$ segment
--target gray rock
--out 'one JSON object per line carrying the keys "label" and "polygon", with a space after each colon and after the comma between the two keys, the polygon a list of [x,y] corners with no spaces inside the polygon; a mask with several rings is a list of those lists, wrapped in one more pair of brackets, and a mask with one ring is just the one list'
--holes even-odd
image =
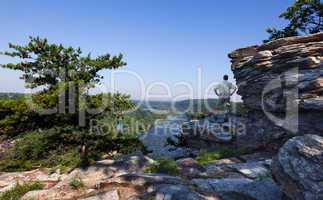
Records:
{"label": "gray rock", "polygon": [[209,118],[199,120],[195,120],[190,122],[183,125],[183,133],[181,136],[182,141],[186,144],[192,148],[201,149],[214,149],[221,143],[227,144],[232,142],[234,137],[236,133],[240,133],[241,130],[244,130],[243,126],[244,126],[241,122],[241,118],[237,117],[238,116],[229,115],[229,120],[221,120],[224,118],[222,114],[218,114],[207,117]]}
{"label": "gray rock", "polygon": [[210,164],[205,166],[206,170],[205,175],[209,178],[245,178],[245,176],[240,173],[238,173],[233,170],[229,168],[225,165]]}
{"label": "gray rock", "polygon": [[288,140],[280,150],[277,156],[273,161],[272,168],[272,173],[275,179],[279,184],[286,195],[295,200],[316,200],[323,199],[323,137],[315,135],[307,135],[303,136],[298,136]]}
{"label": "gray rock", "polygon": [[186,159],[181,159],[176,161],[177,164],[179,168],[180,173],[182,177],[191,178],[196,178],[200,177],[203,172],[205,172],[205,168],[198,163],[198,162],[191,158],[184,158]]}
{"label": "gray rock", "polygon": [[268,169],[264,166],[264,162],[249,162],[245,163],[240,163],[236,164],[228,165],[228,167],[237,171],[242,174],[248,178],[254,179],[259,178],[267,177],[271,174],[269,169]]}
{"label": "gray rock", "polygon": [[[123,156],[114,162],[112,166],[110,167],[113,167],[127,171],[129,173],[139,172],[143,172],[143,171],[146,167],[155,163],[155,161],[149,157],[142,154],[138,154],[136,155],[127,155]],[[100,164],[100,162],[97,162],[97,164]]]}
{"label": "gray rock", "polygon": [[209,164],[205,166],[207,176],[210,177],[221,177],[226,173],[228,173],[227,169],[216,164]]}
{"label": "gray rock", "polygon": [[200,200],[204,200],[204,198],[190,188],[186,186],[180,185],[164,185],[157,189],[155,199],[158,200]]}
{"label": "gray rock", "polygon": [[85,169],[81,168],[77,168],[72,171],[64,180],[65,184],[75,177],[79,177],[88,187],[93,187],[98,184],[101,180],[114,177],[119,176],[123,174],[133,173],[137,172],[138,173],[142,172],[149,166],[155,163],[155,161],[148,157],[143,155],[126,155],[115,161],[113,160],[105,160],[99,161]]}
{"label": "gray rock", "polygon": [[147,154],[151,157],[154,158],[165,158],[178,159],[188,157],[190,154],[190,149],[186,148],[182,148],[176,147],[169,145],[167,145],[157,151],[156,149],[151,153]]}
{"label": "gray rock", "polygon": [[60,179],[64,177],[60,174],[55,173],[53,174],[48,174],[48,171],[39,169],[29,171],[21,172],[6,172],[0,173],[0,193],[5,192],[11,189],[16,186],[17,182],[21,184],[25,182],[33,182],[37,181],[44,185],[44,189],[45,187],[47,189],[54,186],[60,181]]}
{"label": "gray rock", "polygon": [[263,161],[272,159],[273,155],[272,153],[266,152],[255,152],[257,153],[248,154],[240,156],[238,157],[244,160],[246,162],[259,161]]}
{"label": "gray rock", "polygon": [[193,182],[200,190],[202,192],[210,192],[219,193],[224,200],[241,200],[245,199],[262,200],[280,200],[282,197],[281,193],[277,185],[270,178],[256,181],[250,179],[244,178],[228,178],[226,179],[194,179]]}
{"label": "gray rock", "polygon": [[103,187],[108,184],[114,183],[121,184],[129,184],[129,183],[135,186],[143,186],[161,184],[185,185],[188,184],[180,178],[178,177],[171,176],[160,174],[145,174],[136,173],[132,174],[126,174],[113,178],[104,180],[100,183],[99,187]]}
{"label": "gray rock", "polygon": [[120,191],[120,195],[126,195],[123,191],[127,191],[132,192],[132,195],[127,195],[127,197],[131,197],[133,199],[139,199],[176,200],[188,199],[189,200],[209,200],[211,199],[218,200],[216,193],[211,194],[207,195],[215,198],[206,198],[195,190],[191,183],[184,180],[178,177],[176,177],[158,174],[149,174],[151,175],[143,174],[127,174],[112,179],[108,179],[104,181],[100,184],[100,190],[108,190],[115,189]]}
{"label": "gray rock", "polygon": [[219,165],[217,166],[232,164],[241,163],[242,161],[240,159],[233,157],[229,158],[226,158],[212,161],[207,165]]}
{"label": "gray rock", "polygon": [[120,199],[119,196],[118,192],[115,189],[114,191],[106,192],[98,194],[97,195],[85,198],[80,199],[82,200],[118,200]]}

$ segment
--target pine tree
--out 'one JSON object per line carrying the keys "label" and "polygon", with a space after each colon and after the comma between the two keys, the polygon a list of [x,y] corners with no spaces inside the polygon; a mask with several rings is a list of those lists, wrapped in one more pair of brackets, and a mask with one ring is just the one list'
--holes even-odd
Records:
{"label": "pine tree", "polygon": [[286,11],[278,17],[288,20],[289,24],[284,28],[280,30],[275,28],[268,28],[267,31],[270,35],[268,40],[264,40],[264,42],[267,42],[281,38],[300,35],[317,33],[323,31],[323,4],[318,0],[296,0],[294,4],[289,7]]}

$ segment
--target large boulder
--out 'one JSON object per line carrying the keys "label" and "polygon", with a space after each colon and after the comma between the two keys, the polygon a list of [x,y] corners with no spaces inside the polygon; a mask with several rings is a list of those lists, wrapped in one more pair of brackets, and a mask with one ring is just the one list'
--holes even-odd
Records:
{"label": "large boulder", "polygon": [[248,110],[248,119],[246,125],[247,133],[239,138],[240,145],[245,147],[254,149],[264,147],[270,149],[274,148],[278,149],[289,137],[290,132],[301,135],[305,133],[312,134],[323,135],[323,126],[321,120],[323,117],[323,98],[322,94],[323,86],[323,32],[305,36],[284,38],[257,46],[251,46],[246,48],[238,49],[229,54],[232,64],[232,68],[238,87],[238,94],[242,96],[243,101]]}
{"label": "large boulder", "polygon": [[192,148],[201,149],[215,149],[220,144],[232,144],[234,137],[244,130],[244,126],[241,122],[241,118],[233,115],[229,115],[225,117],[223,114],[214,114],[200,120],[192,120],[189,122],[183,123],[183,133],[181,136],[181,142]]}
{"label": "large boulder", "polygon": [[280,191],[278,187],[274,182],[274,181],[269,178],[261,180],[253,180],[246,178],[225,178],[223,179],[194,179],[193,182],[198,188],[198,191],[203,192],[211,192],[219,194],[224,200],[280,200],[282,196]]}
{"label": "large boulder", "polygon": [[277,156],[273,161],[272,166],[272,173],[275,179],[279,184],[286,195],[294,200],[316,200],[323,199],[323,137],[315,135],[307,135],[303,136],[297,136],[287,141],[281,148]]}

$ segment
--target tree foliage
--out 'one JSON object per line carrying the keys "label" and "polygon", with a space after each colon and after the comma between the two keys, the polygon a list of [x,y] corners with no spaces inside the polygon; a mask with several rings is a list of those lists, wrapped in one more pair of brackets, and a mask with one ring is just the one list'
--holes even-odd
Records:
{"label": "tree foliage", "polygon": [[84,165],[94,156],[98,156],[105,152],[118,150],[119,151],[132,147],[128,144],[140,145],[136,138],[113,138],[111,133],[92,133],[94,121],[99,120],[107,115],[111,117],[119,116],[125,111],[133,107],[128,95],[121,94],[103,93],[92,95],[88,94],[90,89],[101,83],[103,77],[99,74],[101,70],[118,68],[126,65],[121,54],[113,57],[109,54],[93,57],[89,54],[83,55],[81,48],[65,47],[61,44],[51,44],[45,39],[32,36],[26,45],[9,44],[11,51],[6,51],[1,54],[15,58],[17,62],[1,64],[0,67],[21,71],[27,88],[37,89],[38,92],[18,98],[0,98],[0,136],[17,137],[20,143],[7,154],[4,162],[0,162],[0,169],[9,170],[20,169],[31,169],[36,164],[43,166],[54,166],[62,163],[74,166],[78,160],[70,162],[63,158],[69,152],[73,152],[77,149]]}
{"label": "tree foliage", "polygon": [[286,11],[278,17],[288,20],[289,24],[284,28],[280,30],[275,28],[268,28],[267,31],[270,35],[269,39],[263,41],[266,42],[281,38],[300,35],[305,34],[311,34],[319,32],[323,30],[323,4],[318,0],[296,0],[294,4],[289,7]]}
{"label": "tree foliage", "polygon": [[29,37],[30,39],[29,43],[25,46],[9,43],[9,47],[14,50],[12,52],[7,51],[2,54],[21,59],[21,62],[4,64],[1,67],[23,71],[24,73],[22,77],[26,82],[28,87],[33,88],[46,85],[50,88],[54,87],[63,81],[67,82],[71,81],[75,82],[80,81],[89,86],[94,83],[99,83],[102,78],[98,73],[100,71],[104,69],[115,69],[126,65],[121,54],[117,56],[111,56],[110,54],[106,54],[93,58],[90,54],[83,56],[80,48],[76,48],[70,47],[66,48],[61,44],[52,44],[48,43],[47,39],[42,39],[38,37]]}
{"label": "tree foliage", "polygon": [[[52,116],[51,122],[78,125],[81,112],[86,114],[84,126],[88,128],[90,120],[101,114],[119,112],[131,108],[132,105],[129,100],[129,96],[120,94],[108,94],[88,95],[89,89],[100,83],[102,77],[99,72],[105,69],[115,69],[126,65],[121,54],[113,57],[109,54],[93,57],[89,54],[84,56],[80,48],[65,47],[61,44],[51,44],[45,39],[37,37],[31,37],[27,45],[8,44],[12,51],[5,51],[1,54],[20,59],[18,63],[13,63],[1,64],[2,67],[21,71],[23,72],[22,79],[26,82],[26,87],[36,89],[40,87],[41,91],[29,96],[30,105],[34,111],[44,110]],[[96,109],[100,108],[99,112],[88,112],[89,109]],[[47,109],[54,109],[49,111]]]}

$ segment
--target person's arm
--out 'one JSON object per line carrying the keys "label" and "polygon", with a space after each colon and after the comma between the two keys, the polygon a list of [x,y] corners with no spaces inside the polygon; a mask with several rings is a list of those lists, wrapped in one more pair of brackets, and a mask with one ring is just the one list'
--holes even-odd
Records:
{"label": "person's arm", "polygon": [[232,84],[232,88],[233,90],[230,95],[231,97],[237,90],[237,86],[236,86]]}
{"label": "person's arm", "polygon": [[217,93],[217,88],[214,88],[214,91],[217,96],[219,96],[218,91]]}
{"label": "person's arm", "polygon": [[218,91],[219,87],[220,89],[220,85],[218,84],[216,84],[214,90],[214,91],[217,96],[221,96],[220,95]]}

